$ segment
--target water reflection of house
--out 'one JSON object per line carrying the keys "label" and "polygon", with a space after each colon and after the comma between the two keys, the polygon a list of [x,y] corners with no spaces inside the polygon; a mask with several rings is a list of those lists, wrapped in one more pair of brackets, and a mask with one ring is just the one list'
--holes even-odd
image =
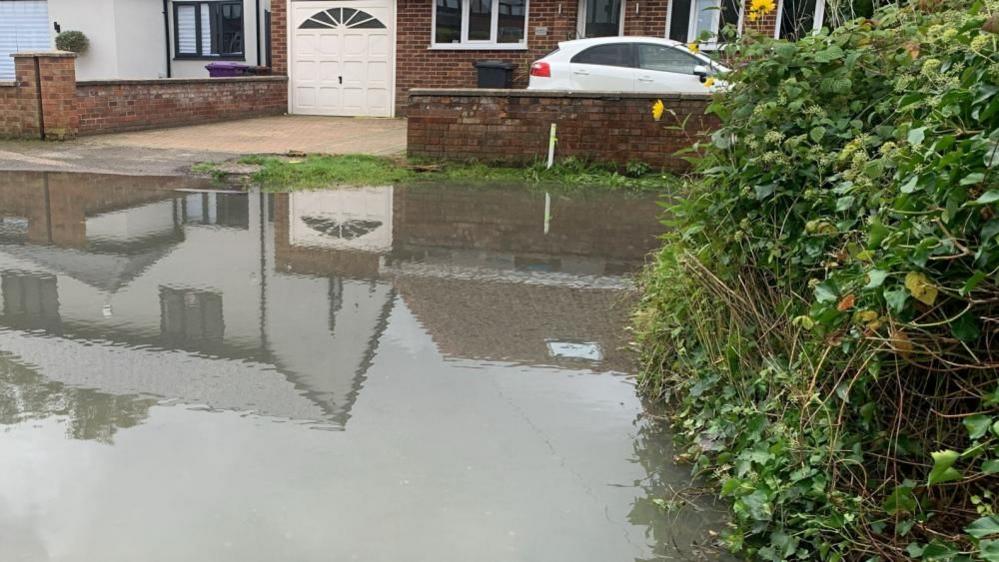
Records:
{"label": "water reflection of house", "polygon": [[94,390],[96,396],[135,397],[152,395],[182,402],[345,426],[394,306],[406,305],[426,328],[442,353],[448,357],[587,367],[600,360],[601,368],[626,369],[621,327],[627,310],[621,289],[630,286],[622,274],[636,269],[660,232],[653,206],[646,200],[554,198],[546,214],[544,195],[524,192],[380,187],[282,195],[173,191],[173,180],[103,177],[98,180],[59,175],[0,176],[0,277],[4,307],[0,319],[0,352],[54,384]]}
{"label": "water reflection of house", "polygon": [[[13,354],[57,382],[120,394],[151,394],[180,401],[291,418],[345,424],[394,299],[390,284],[276,272],[270,206],[263,195],[188,193],[157,189],[148,194],[136,178],[104,178],[96,192],[123,194],[119,197],[65,198],[66,208],[55,209],[51,202],[65,190],[81,190],[71,180],[33,177],[0,179],[0,215],[9,227],[0,243],[4,306],[0,324],[14,329],[0,330],[0,350]],[[47,231],[73,231],[73,237],[35,236]],[[45,334],[22,330],[41,327]]]}
{"label": "water reflection of house", "polygon": [[[629,285],[622,275],[636,271],[662,231],[653,206],[646,198],[590,196],[584,199],[555,197],[550,206],[547,232],[544,194],[505,190],[430,188],[378,188],[277,196],[275,204],[276,258],[279,268],[302,273],[346,275],[370,279],[390,279],[405,303],[425,326],[443,354],[453,357],[538,363],[581,363],[555,350],[579,347],[586,358],[602,357],[605,368],[628,369],[623,330],[629,306],[620,290]],[[347,242],[326,227],[354,221],[377,227]]]}

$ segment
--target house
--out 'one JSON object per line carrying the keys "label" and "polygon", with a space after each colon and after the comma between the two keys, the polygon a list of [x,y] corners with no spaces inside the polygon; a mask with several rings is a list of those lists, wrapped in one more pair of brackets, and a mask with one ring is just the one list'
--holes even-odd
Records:
{"label": "house", "polygon": [[530,63],[557,48],[559,42],[578,38],[623,35],[667,37],[682,42],[692,42],[707,35],[712,38],[701,44],[706,50],[720,46],[719,31],[729,23],[741,31],[751,29],[778,37],[795,37],[822,25],[825,0],[778,0],[776,11],[760,17],[747,17],[744,3],[739,0],[359,0],[339,1],[275,0],[274,57],[275,72],[289,74],[289,112],[302,114],[390,116],[402,113],[409,89],[475,87],[476,81],[475,61],[498,60],[515,63],[514,87],[525,87]]}
{"label": "house", "polygon": [[53,50],[56,35],[61,31],[81,31],[89,39],[89,49],[77,58],[76,75],[79,80],[182,78],[208,77],[205,64],[215,60],[236,61],[250,65],[267,65],[267,21],[271,0],[0,0],[0,81],[14,79],[14,65],[10,55],[18,51]]}

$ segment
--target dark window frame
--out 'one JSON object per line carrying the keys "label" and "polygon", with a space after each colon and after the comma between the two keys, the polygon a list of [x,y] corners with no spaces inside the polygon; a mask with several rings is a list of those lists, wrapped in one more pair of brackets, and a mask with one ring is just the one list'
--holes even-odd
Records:
{"label": "dark window frame", "polygon": [[[604,66],[620,68],[629,68],[638,69],[637,50],[634,43],[626,42],[618,42],[616,43],[607,43],[592,46],[579,52],[570,59],[570,64],[585,64],[597,66]],[[578,61],[577,59],[587,53],[596,49],[607,47],[613,45],[623,45],[627,47],[628,53],[628,64],[616,65]]]}
{"label": "dark window frame", "polygon": [[[187,0],[173,2],[173,32],[174,60],[202,60],[225,61],[246,61],[246,18],[244,2],[231,0],[210,0],[206,1]],[[228,4],[240,6],[240,19],[242,39],[243,53],[239,54],[221,54],[217,55],[203,54],[205,50],[203,45],[201,8],[206,4],[210,5],[210,10],[215,6]],[[197,54],[180,53],[178,9],[183,6],[191,6],[195,8],[195,26]],[[212,43],[220,42],[220,37],[212,33]],[[214,13],[209,17],[213,21],[217,19]],[[219,34],[221,34],[221,24],[219,24]],[[210,51],[213,45],[208,45]]]}

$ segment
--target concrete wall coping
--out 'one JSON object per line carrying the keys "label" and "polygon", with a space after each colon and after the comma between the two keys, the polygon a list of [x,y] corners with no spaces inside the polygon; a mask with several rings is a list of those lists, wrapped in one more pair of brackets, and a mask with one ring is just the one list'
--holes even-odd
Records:
{"label": "concrete wall coping", "polygon": [[269,82],[287,82],[287,76],[244,76],[240,77],[208,78],[174,78],[152,79],[116,79],[100,80],[78,81],[76,86],[83,87],[127,85],[176,85],[199,84],[244,83]]}
{"label": "concrete wall coping", "polygon": [[697,100],[706,101],[711,99],[711,94],[662,93],[602,92],[593,92],[542,90],[505,89],[476,89],[472,88],[458,89],[409,89],[409,98],[417,96],[432,97],[492,97],[589,99],[660,99],[683,100]]}
{"label": "concrete wall coping", "polygon": [[17,52],[10,55],[13,58],[31,58],[35,57],[58,58],[76,58],[77,54],[72,52],[64,51],[27,51],[25,52]]}

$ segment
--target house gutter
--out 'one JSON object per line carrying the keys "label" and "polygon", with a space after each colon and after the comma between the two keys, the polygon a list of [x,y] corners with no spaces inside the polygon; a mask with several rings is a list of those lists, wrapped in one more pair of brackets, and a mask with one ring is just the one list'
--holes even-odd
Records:
{"label": "house gutter", "polygon": [[171,58],[170,47],[169,10],[169,0],[163,0],[163,16],[165,36],[166,71],[166,78],[172,78]]}
{"label": "house gutter", "polygon": [[256,43],[257,50],[256,65],[259,66],[264,66],[262,59],[261,30],[263,23],[261,20],[261,0],[255,0]]}

